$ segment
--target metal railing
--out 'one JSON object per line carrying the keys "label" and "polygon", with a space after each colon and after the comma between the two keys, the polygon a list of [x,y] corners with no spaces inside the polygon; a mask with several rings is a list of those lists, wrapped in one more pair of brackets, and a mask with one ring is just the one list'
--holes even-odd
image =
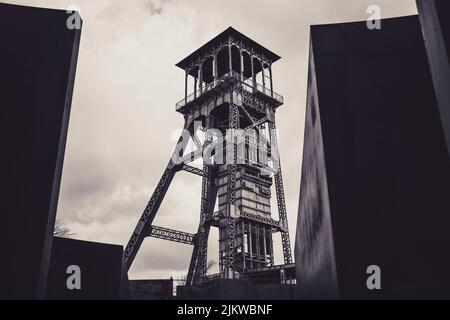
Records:
{"label": "metal railing", "polygon": [[253,82],[250,78],[244,81],[241,80],[241,75],[234,71],[230,71],[221,77],[207,85],[206,87],[197,90],[180,101],[176,105],[176,109],[177,111],[191,102],[200,97],[204,94],[212,90],[222,84],[226,82],[233,81],[241,81],[245,90],[252,93],[260,92],[267,96],[273,98],[281,104],[285,102],[281,95],[262,85],[257,83],[253,86]]}

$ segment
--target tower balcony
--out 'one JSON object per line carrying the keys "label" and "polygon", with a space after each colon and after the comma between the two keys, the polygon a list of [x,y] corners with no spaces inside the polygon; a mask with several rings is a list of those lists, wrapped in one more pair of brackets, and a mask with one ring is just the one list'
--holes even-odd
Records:
{"label": "tower balcony", "polygon": [[265,100],[272,104],[275,108],[281,106],[284,102],[284,97],[261,84],[254,82],[250,79],[242,80],[242,76],[238,72],[230,71],[219,78],[213,81],[201,89],[196,90],[196,91],[180,101],[176,105],[176,111],[185,114],[190,105],[191,105],[195,102],[199,102],[212,96],[211,95],[219,93],[226,89],[231,85],[240,82],[245,90],[255,95],[260,98]]}

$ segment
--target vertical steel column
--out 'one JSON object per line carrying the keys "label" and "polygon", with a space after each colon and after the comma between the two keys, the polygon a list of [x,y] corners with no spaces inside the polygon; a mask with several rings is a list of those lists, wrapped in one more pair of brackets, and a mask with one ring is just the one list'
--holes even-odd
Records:
{"label": "vertical steel column", "polygon": [[194,77],[194,99],[197,98],[197,86],[198,78],[198,74],[197,77]]}
{"label": "vertical steel column", "polygon": [[[243,270],[246,270],[246,251],[247,247],[245,245],[245,234],[246,236],[245,229],[245,223],[242,219],[241,223],[242,229],[242,261]],[[248,243],[248,236],[247,238],[247,245]]]}
{"label": "vertical steel column", "polygon": [[243,51],[244,50],[240,49],[240,73],[241,81],[244,81],[244,66]]}
{"label": "vertical steel column", "polygon": [[[179,148],[175,148],[174,152],[168,165],[149,201],[125,249],[123,254],[125,265],[127,270],[130,268],[139,249],[155,217],[160,206],[177,170],[176,166],[173,162],[173,159],[178,156]],[[182,145],[182,151],[186,148],[189,139],[184,139],[181,135],[177,143]],[[184,130],[188,130],[187,122],[185,122]]]}
{"label": "vertical steel column", "polygon": [[209,212],[210,197],[212,197],[212,181],[213,177],[212,172],[212,168],[208,165],[204,164],[203,168],[205,175],[203,178],[202,185],[201,212],[200,223],[197,235],[198,255],[195,268],[193,280],[193,284],[200,284],[203,279],[206,275],[207,261],[207,244],[209,235],[210,227],[207,221]]}
{"label": "vertical steel column", "polygon": [[203,72],[202,68],[203,66],[203,62],[199,67],[199,91],[201,96],[203,89]]}
{"label": "vertical steel column", "polygon": [[231,75],[232,70],[233,72],[232,65],[232,47],[231,40],[230,38],[228,46],[229,62],[229,71]]}
{"label": "vertical steel column", "polygon": [[185,71],[185,103],[187,102],[188,90],[188,73],[189,72]]}
{"label": "vertical steel column", "polygon": [[270,252],[271,266],[275,265],[274,264],[274,255],[273,244],[273,240],[271,236],[271,240],[269,244],[270,250]]}
{"label": "vertical steel column", "polygon": [[194,246],[193,251],[192,253],[189,267],[185,285],[189,286],[193,285],[193,281],[195,270],[196,268],[199,255],[199,243],[197,235],[194,239]]}
{"label": "vertical steel column", "polygon": [[273,92],[274,94],[273,87],[273,80],[272,67],[273,66],[269,65],[269,69],[270,81],[270,86],[271,96],[273,99]]}
{"label": "vertical steel column", "polygon": [[266,266],[267,249],[267,245],[266,240],[267,231],[265,226],[263,226],[263,237],[264,253],[264,266]]}
{"label": "vertical steel column", "polygon": [[264,92],[265,94],[265,75],[264,64],[263,60],[261,60],[262,76],[262,83]]}
{"label": "vertical steel column", "polygon": [[258,262],[257,263],[257,268],[259,268],[260,267],[259,262],[261,260],[260,257],[260,234],[260,228],[259,224],[257,224],[256,229],[256,246],[257,256],[256,258]]}
{"label": "vertical steel column", "polygon": [[251,55],[251,64],[252,80],[253,92],[255,92],[256,84],[256,77],[254,69],[254,57],[252,53]]}
{"label": "vertical steel column", "polygon": [[250,263],[250,268],[253,268],[253,250],[252,241],[253,237],[252,232],[252,225],[250,221],[249,222],[249,233],[248,231],[249,239],[249,245]]}
{"label": "vertical steel column", "polygon": [[[200,284],[206,275],[207,261],[207,249],[210,226],[210,219],[212,218],[217,192],[214,180],[216,171],[214,166],[204,163],[203,168],[204,175],[202,182],[200,221],[190,265],[186,285],[196,284]],[[213,120],[211,117],[207,117],[205,123],[206,134],[204,147],[211,143],[213,138],[211,133],[207,130],[213,128]]]}

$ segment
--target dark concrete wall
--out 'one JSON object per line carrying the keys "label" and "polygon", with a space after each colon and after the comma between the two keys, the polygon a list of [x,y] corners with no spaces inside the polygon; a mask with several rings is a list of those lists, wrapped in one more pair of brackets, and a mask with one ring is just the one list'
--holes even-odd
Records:
{"label": "dark concrete wall", "polygon": [[430,66],[436,95],[446,137],[448,149],[450,150],[450,54],[450,1],[446,0],[417,0],[417,5]]}
{"label": "dark concrete wall", "polygon": [[[448,254],[450,213],[450,162],[422,36],[418,16],[382,20],[382,30],[368,30],[365,22],[315,26],[311,28],[312,56],[310,70],[314,71],[317,82],[317,99],[313,99],[316,91],[313,81],[309,81],[304,157],[300,198],[296,253],[300,293],[305,297],[318,294],[311,289],[316,282],[323,289],[322,296],[333,295],[335,282],[332,271],[334,258],[340,298],[450,298],[450,258]],[[380,265],[382,290],[370,292],[366,285],[366,268],[371,265]],[[331,236],[334,244],[334,257],[332,253]],[[319,281],[322,274],[326,283]]]}
{"label": "dark concrete wall", "polygon": [[[53,247],[48,280],[46,299],[65,299],[69,300],[90,299],[117,299],[121,298],[123,274],[122,257],[123,250],[122,246],[89,242],[55,237],[53,241]],[[67,268],[72,265],[80,266],[81,274],[81,290],[69,290],[66,283],[70,274],[67,274]],[[123,284],[125,287],[128,283]]]}
{"label": "dark concrete wall", "polygon": [[0,230],[0,241],[3,245],[2,258],[0,265],[0,298],[42,298],[45,291],[45,284],[50,256],[52,235],[56,211],[71,104],[80,35],[80,30],[70,30],[65,26],[68,15],[65,11],[41,9],[19,6],[0,4],[0,37],[1,41],[0,60],[0,135],[2,150],[0,159],[1,193],[0,210],[1,215]]}

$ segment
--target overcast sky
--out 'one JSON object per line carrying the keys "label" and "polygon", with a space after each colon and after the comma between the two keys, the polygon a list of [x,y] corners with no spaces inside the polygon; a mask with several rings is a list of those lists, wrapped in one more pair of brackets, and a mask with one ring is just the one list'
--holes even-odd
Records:
{"label": "overcast sky", "polygon": [[[58,215],[75,233],[78,239],[126,245],[129,238],[167,164],[177,138],[172,133],[183,125],[183,117],[175,111],[175,103],[184,97],[184,72],[173,65],[228,27],[232,26],[283,57],[273,67],[275,91],[285,96],[285,104],[277,114],[283,172],[292,246],[295,238],[303,139],[309,40],[309,25],[316,24],[365,20],[367,6],[374,4],[380,6],[383,18],[416,14],[415,1],[411,0],[276,0],[217,0],[128,0],[20,0],[5,2],[11,3],[65,9],[72,5],[79,6],[84,21],[60,197]],[[153,224],[195,233],[199,221],[201,179],[186,173],[178,173],[175,178]],[[193,247],[154,239],[146,239],[130,272],[130,278],[177,278],[186,273]],[[210,258],[217,260],[217,230],[213,230],[210,241]],[[277,264],[282,262],[280,237],[276,236],[274,244]]]}

